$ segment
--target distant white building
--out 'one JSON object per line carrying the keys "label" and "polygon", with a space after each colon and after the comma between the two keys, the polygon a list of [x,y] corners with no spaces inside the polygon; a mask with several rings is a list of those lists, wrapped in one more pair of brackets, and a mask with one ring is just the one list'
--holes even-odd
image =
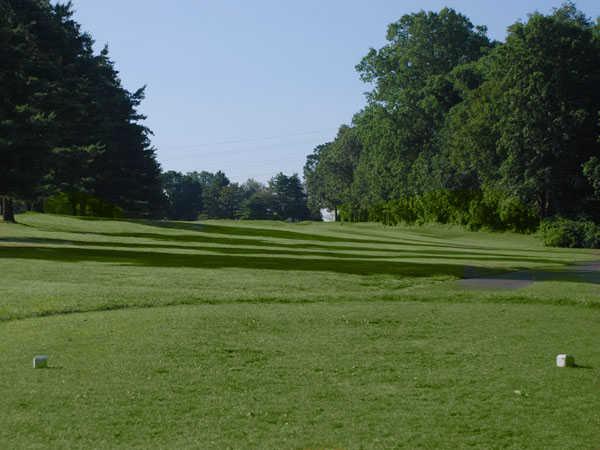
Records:
{"label": "distant white building", "polygon": [[321,209],[320,211],[324,222],[335,222],[335,212],[327,209]]}

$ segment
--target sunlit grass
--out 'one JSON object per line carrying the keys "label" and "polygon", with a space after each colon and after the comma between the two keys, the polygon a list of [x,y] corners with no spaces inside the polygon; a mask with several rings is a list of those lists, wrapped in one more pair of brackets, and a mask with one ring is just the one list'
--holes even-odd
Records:
{"label": "sunlit grass", "polygon": [[[0,443],[7,448],[38,447],[296,448],[594,448],[600,444],[600,346],[600,298],[597,280],[561,270],[570,264],[599,259],[592,251],[544,248],[535,236],[468,232],[458,228],[437,226],[390,228],[372,224],[290,224],[266,222],[215,222],[197,223],[109,221],[29,214],[18,217],[19,225],[0,224],[0,387],[4,404],[0,411]],[[457,282],[468,270],[483,274],[509,273],[513,269],[533,269],[539,281],[521,290],[467,290]],[[554,356],[564,352],[574,353],[582,369],[562,370],[554,368]],[[31,370],[34,354],[50,354],[50,370]]]}

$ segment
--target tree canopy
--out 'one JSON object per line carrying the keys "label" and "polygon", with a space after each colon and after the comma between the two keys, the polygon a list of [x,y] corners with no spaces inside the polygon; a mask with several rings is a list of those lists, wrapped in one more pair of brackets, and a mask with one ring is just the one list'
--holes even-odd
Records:
{"label": "tree canopy", "polygon": [[107,48],[95,55],[91,36],[81,31],[79,24],[74,21],[71,3],[53,5],[47,0],[1,0],[0,5],[0,58],[3,63],[0,67],[0,164],[4,170],[0,181],[0,195],[11,204],[15,198],[33,203],[54,193],[62,192],[70,197],[75,213],[82,212],[87,207],[84,200],[94,197],[121,209],[128,215],[139,216],[151,215],[161,204],[160,168],[149,140],[150,130],[141,124],[144,118],[137,110],[144,97],[144,87],[132,93],[123,88]]}
{"label": "tree canopy", "polygon": [[369,51],[355,68],[369,88],[366,105],[348,125],[342,125],[333,141],[320,145],[307,157],[303,181],[296,175],[276,174],[266,186],[251,179],[242,184],[233,182],[222,172],[161,172],[140,107],[145,95],[144,86],[132,92],[124,88],[107,48],[95,53],[93,40],[73,18],[72,3],[54,4],[47,0],[0,0],[0,176],[0,204],[5,220],[14,220],[14,202],[45,210],[74,214],[184,219],[209,218],[299,220],[318,218],[323,207],[345,220],[376,220],[388,223],[433,221],[530,232],[549,217],[581,218],[600,222],[600,21],[593,22],[569,2],[549,14],[534,13],[509,27],[505,42],[491,41],[484,26],[477,26],[453,8],[404,15],[388,27],[386,45]]}
{"label": "tree canopy", "polygon": [[[363,80],[373,87],[367,95],[367,105],[333,142],[318,147],[307,159],[305,174],[310,204],[341,209],[343,218],[349,220],[380,220],[386,222],[437,221],[524,231],[534,229],[542,219],[553,216],[579,217],[583,215],[600,221],[600,146],[599,142],[600,82],[600,25],[591,21],[571,3],[566,3],[551,14],[534,13],[524,22],[518,22],[511,26],[505,43],[493,42],[487,37],[485,27],[475,26],[464,16],[451,9],[405,15],[388,27],[388,43],[379,50],[372,49],[356,67]],[[350,165],[347,160],[336,160],[334,147],[342,148],[345,134],[355,136],[357,140]]]}
{"label": "tree canopy", "polygon": [[294,174],[290,176],[280,173],[275,176],[265,185],[249,178],[244,184],[232,183],[223,172],[193,172],[185,174],[170,171],[163,174],[163,182],[167,202],[166,215],[169,219],[194,220],[199,218],[220,219],[286,220],[297,221],[321,217],[310,214],[307,204],[307,198],[304,187],[298,175]]}

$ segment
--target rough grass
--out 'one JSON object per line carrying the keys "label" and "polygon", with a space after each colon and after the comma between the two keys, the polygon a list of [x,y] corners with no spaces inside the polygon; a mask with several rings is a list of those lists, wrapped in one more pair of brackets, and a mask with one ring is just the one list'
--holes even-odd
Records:
{"label": "rough grass", "polygon": [[[250,223],[225,222],[189,223],[102,221],[30,214],[19,217],[20,225],[0,224],[0,391],[0,446],[4,448],[49,447],[68,448],[148,447],[177,448],[600,448],[600,308],[599,284],[576,274],[540,277],[541,281],[519,291],[469,291],[456,282],[468,271],[487,274],[529,269],[548,275],[574,263],[600,259],[590,251],[543,248],[535,237],[509,234],[471,233],[450,227],[386,228],[378,225]],[[564,352],[574,353],[580,368],[563,370],[554,368],[555,355]],[[50,370],[31,370],[34,354],[50,354]]]}

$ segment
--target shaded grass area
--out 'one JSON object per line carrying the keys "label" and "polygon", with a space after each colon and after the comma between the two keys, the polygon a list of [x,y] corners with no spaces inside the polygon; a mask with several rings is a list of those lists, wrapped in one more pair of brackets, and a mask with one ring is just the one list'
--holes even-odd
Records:
{"label": "shaded grass area", "polygon": [[[73,239],[69,240],[46,238],[0,238],[0,243],[9,244],[26,244],[29,251],[36,243],[46,246],[107,247],[129,249],[138,249],[143,248],[161,251],[166,249],[175,250],[202,250],[218,253],[234,255],[310,256],[330,258],[379,259],[403,258],[422,259],[449,259],[458,261],[463,260],[472,261],[476,259],[483,261],[490,260],[496,262],[504,261],[517,263],[556,264],[557,259],[548,259],[538,256],[533,256],[477,250],[466,251],[456,250],[450,252],[442,250],[411,248],[399,248],[398,249],[367,247],[302,245],[304,244],[283,244],[274,242],[239,240],[236,245],[235,240],[203,237],[198,239],[193,237],[173,238],[152,234],[121,234],[116,238],[152,240],[167,240],[172,242],[167,244],[147,243],[133,243],[120,240],[102,241],[77,240]],[[7,249],[6,257],[19,257],[17,253],[10,254]],[[23,252],[24,258],[28,258],[27,253]],[[329,270],[336,271],[333,265]],[[322,251],[313,251],[317,249]]]}
{"label": "shaded grass area", "polygon": [[[236,305],[188,306],[77,315],[3,323],[0,327],[3,363],[0,367],[0,389],[4,395],[0,416],[0,440],[6,448],[40,447],[81,448],[123,447],[128,448],[466,448],[595,448],[600,440],[600,347],[600,316],[584,309],[534,305],[503,305],[354,302],[340,304]],[[582,369],[561,370],[554,367],[555,354],[568,351],[575,354]],[[30,370],[30,355],[49,353],[51,370]]]}
{"label": "shaded grass area", "polygon": [[[8,247],[3,249],[0,257],[8,259],[21,259],[46,260],[60,262],[77,262],[92,261],[153,267],[210,268],[239,268],[260,270],[323,271],[345,274],[357,274],[361,275],[384,274],[403,276],[424,277],[445,275],[459,277],[464,271],[464,266],[460,264],[415,263],[376,259],[372,257],[363,257],[356,255],[357,260],[349,260],[347,255],[318,254],[324,258],[315,259],[291,253],[275,257],[268,251],[264,251],[265,256],[253,256],[252,251],[236,253],[232,252],[233,257],[228,255],[168,253],[163,252],[74,248],[32,247],[13,248]],[[212,251],[220,252],[220,249]]]}
{"label": "shaded grass area", "polygon": [[0,320],[83,311],[122,309],[126,307],[229,302],[315,302],[395,300],[450,302],[504,302],[580,304],[598,305],[598,287],[591,278],[563,277],[558,284],[550,278],[515,294],[491,291],[475,295],[457,287],[453,280],[467,276],[472,269],[481,277],[513,270],[553,271],[573,262],[590,260],[595,256],[591,252],[543,248],[535,238],[510,234],[472,233],[446,228],[388,228],[370,224],[347,225],[302,223],[294,224],[251,222],[242,224],[234,222],[194,223],[94,220],[32,214],[19,217],[20,225],[0,224],[0,270],[6,282],[0,284]]}

